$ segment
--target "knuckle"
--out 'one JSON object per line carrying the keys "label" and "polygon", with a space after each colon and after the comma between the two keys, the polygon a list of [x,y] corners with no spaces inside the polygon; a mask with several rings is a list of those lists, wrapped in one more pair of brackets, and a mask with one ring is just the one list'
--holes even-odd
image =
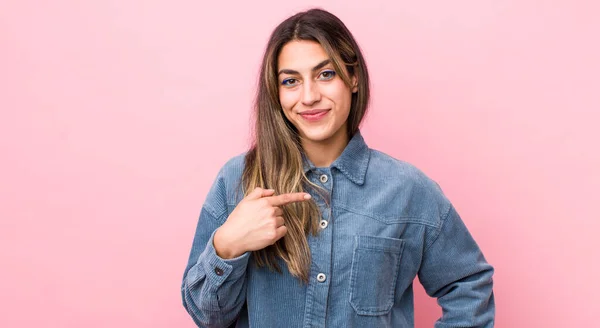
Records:
{"label": "knuckle", "polygon": [[266,238],[270,241],[274,242],[276,237],[276,233],[275,230],[271,229],[265,233]]}

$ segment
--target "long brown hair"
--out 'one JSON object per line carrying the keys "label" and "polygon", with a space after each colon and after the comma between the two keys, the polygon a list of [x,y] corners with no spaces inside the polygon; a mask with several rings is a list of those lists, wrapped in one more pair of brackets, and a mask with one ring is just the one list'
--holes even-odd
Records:
{"label": "long brown hair", "polygon": [[[343,80],[348,87],[352,89],[351,78],[356,75],[358,82],[358,91],[352,94],[351,106],[347,125],[349,138],[356,133],[367,110],[369,98],[369,81],[367,69],[364,59],[357,43],[342,21],[332,14],[321,9],[313,9],[297,14],[287,19],[277,26],[271,35],[263,58],[255,104],[255,120],[253,144],[246,156],[242,182],[246,194],[257,187],[274,189],[277,194],[293,192],[305,192],[311,189],[318,191],[319,187],[309,181],[304,172],[303,150],[297,130],[285,117],[282,111],[279,99],[277,69],[277,60],[282,47],[287,43],[294,40],[304,40],[318,42],[329,56],[336,72]],[[281,272],[277,259],[282,259],[286,264],[290,273],[307,283],[311,260],[307,234],[317,234],[320,214],[317,205],[311,201],[285,205],[283,209],[287,234],[273,245],[253,253],[256,265]]]}

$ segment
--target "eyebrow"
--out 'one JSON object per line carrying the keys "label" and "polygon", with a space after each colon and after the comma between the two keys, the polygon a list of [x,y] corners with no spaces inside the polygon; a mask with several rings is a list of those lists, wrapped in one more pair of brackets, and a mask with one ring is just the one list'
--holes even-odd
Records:
{"label": "eyebrow", "polygon": [[[312,69],[313,72],[317,71],[322,68],[329,64],[331,61],[330,59],[326,59],[318,64],[314,67]],[[294,70],[287,69],[283,69],[278,72],[278,75],[283,74],[295,75],[299,74],[299,72]]]}

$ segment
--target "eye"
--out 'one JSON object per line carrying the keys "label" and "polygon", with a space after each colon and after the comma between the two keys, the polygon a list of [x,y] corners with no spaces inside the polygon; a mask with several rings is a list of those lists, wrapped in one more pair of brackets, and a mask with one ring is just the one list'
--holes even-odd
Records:
{"label": "eye", "polygon": [[327,70],[320,73],[319,79],[324,80],[330,80],[334,78],[336,74],[336,72],[332,70]]}
{"label": "eye", "polygon": [[289,79],[285,79],[280,83],[284,86],[293,86],[297,83],[297,79],[291,78],[287,78]]}

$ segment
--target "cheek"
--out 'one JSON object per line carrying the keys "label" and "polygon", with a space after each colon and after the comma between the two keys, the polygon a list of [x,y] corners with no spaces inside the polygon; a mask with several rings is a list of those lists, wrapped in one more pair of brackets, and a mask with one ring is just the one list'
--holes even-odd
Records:
{"label": "cheek", "polygon": [[297,97],[295,93],[291,90],[284,89],[280,89],[279,92],[279,97],[280,103],[284,110],[291,110],[297,101]]}
{"label": "cheek", "polygon": [[328,85],[326,89],[323,89],[323,92],[327,94],[328,97],[336,103],[336,107],[341,110],[349,110],[351,99],[352,94],[350,89],[340,80],[333,84]]}
{"label": "cheek", "polygon": [[279,99],[282,110],[285,117],[291,122],[293,122],[293,120],[291,116],[292,112],[292,110],[296,102],[294,99],[294,94],[288,90],[280,90],[279,93]]}

